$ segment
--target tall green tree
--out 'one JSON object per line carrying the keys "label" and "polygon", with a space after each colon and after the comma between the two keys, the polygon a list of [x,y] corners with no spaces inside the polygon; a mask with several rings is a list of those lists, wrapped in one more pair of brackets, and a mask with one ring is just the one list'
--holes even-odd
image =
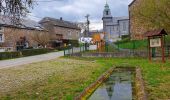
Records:
{"label": "tall green tree", "polygon": [[26,16],[26,15],[29,11],[28,9],[32,8],[33,6],[33,2],[35,1],[31,0],[0,0],[0,14],[2,15],[9,16],[11,17],[13,22],[16,23],[21,19],[19,18]]}
{"label": "tall green tree", "polygon": [[156,28],[162,28],[166,29],[166,31],[170,32],[170,0],[142,0],[140,5],[136,8],[138,9],[135,9],[135,13],[138,17],[142,23],[149,23],[150,26]]}

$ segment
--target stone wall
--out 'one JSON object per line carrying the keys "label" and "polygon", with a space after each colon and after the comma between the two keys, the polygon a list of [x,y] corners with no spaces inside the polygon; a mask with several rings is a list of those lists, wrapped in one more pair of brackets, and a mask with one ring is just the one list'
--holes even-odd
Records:
{"label": "stone wall", "polygon": [[69,28],[63,27],[55,26],[51,23],[49,22],[45,22],[47,23],[40,23],[45,27],[46,31],[47,29],[50,35],[50,39],[53,40],[60,40],[61,38],[61,37],[56,36],[60,34],[61,36],[62,34],[62,40],[63,39],[69,40],[67,39],[72,40],[78,40],[79,39],[80,31],[82,30]]}
{"label": "stone wall", "polygon": [[129,10],[130,24],[130,30],[131,38],[134,40],[140,40],[146,38],[142,35],[149,30],[153,29],[150,24],[145,21],[142,21],[141,18],[140,18],[134,13],[136,12],[135,9],[136,11],[138,6],[139,8],[140,3],[144,0],[136,0],[131,4],[129,6]]}
{"label": "stone wall", "polygon": [[76,56],[87,57],[98,57],[113,58],[121,58],[134,57],[138,57],[147,58],[148,53],[146,52],[148,51],[141,51],[127,52],[125,51],[124,53],[123,51],[121,52],[107,53],[108,52],[98,53],[86,53],[76,54],[72,54],[72,56]]}
{"label": "stone wall", "polygon": [[80,30],[68,28],[60,27],[55,26],[54,29],[54,33],[58,34],[62,34],[63,35],[63,39],[72,40],[78,40],[79,38],[79,36]]}

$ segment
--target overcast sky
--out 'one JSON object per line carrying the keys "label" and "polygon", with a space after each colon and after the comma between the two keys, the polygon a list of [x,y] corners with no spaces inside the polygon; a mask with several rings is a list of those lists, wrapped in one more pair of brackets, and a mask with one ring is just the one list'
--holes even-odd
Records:
{"label": "overcast sky", "polygon": [[[38,21],[44,17],[51,17],[59,19],[61,17],[63,17],[63,20],[71,21],[76,22],[81,22],[85,21],[85,17],[83,17],[87,14],[90,14],[91,28],[92,29],[101,29],[102,27],[102,19],[104,6],[106,2],[106,0],[36,0],[37,2],[37,4],[35,4],[33,10],[32,8],[30,15],[29,13],[29,18]],[[108,0],[108,3],[109,5],[113,16],[117,17],[122,16],[128,16],[128,4],[133,1],[131,0]]]}

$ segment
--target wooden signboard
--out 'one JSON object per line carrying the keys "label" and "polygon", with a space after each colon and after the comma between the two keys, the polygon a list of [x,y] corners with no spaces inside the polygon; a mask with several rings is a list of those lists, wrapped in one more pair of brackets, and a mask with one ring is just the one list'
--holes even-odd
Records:
{"label": "wooden signboard", "polygon": [[153,39],[150,39],[150,47],[153,47],[151,48],[156,47],[161,47],[161,38],[157,38]]}
{"label": "wooden signboard", "polygon": [[162,49],[162,61],[164,64],[165,60],[165,50],[164,43],[165,45],[164,40],[164,36],[167,35],[168,35],[165,31],[164,29],[160,29],[162,30],[157,30],[149,31],[144,34],[145,37],[148,37],[148,49],[149,53],[148,51],[149,61],[153,60],[152,59],[151,52],[151,48],[158,47]]}

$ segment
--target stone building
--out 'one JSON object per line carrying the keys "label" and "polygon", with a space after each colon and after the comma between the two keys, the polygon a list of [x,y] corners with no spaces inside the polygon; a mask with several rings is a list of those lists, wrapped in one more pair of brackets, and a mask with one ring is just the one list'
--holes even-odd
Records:
{"label": "stone building", "polygon": [[6,16],[0,16],[0,51],[14,51],[18,49],[18,48],[22,49],[32,47],[36,48],[37,46],[38,48],[38,42],[37,42],[32,38],[33,36],[33,34],[38,34],[44,33],[48,32],[44,30],[41,26],[41,25],[34,21],[30,20],[26,20],[22,19],[20,25],[14,25],[14,23],[12,23],[11,18]]}
{"label": "stone building", "polygon": [[102,17],[103,23],[103,31],[106,33],[105,38],[106,41],[115,41],[119,39],[122,35],[128,35],[129,33],[129,18],[127,17],[112,17],[111,11],[108,4],[106,3],[103,13],[103,19]]}
{"label": "stone building", "polygon": [[71,40],[72,41],[78,41],[80,33],[81,33],[81,30],[76,23],[71,22],[67,21],[64,21],[62,18],[58,19],[47,17],[44,18],[39,22],[45,29],[49,31],[50,36],[50,40],[52,44],[52,47],[56,47],[63,46],[65,44],[69,44]]}
{"label": "stone building", "polygon": [[144,38],[143,34],[147,32],[148,30],[152,30],[153,29],[149,24],[145,22],[140,20],[140,18],[138,18],[138,17],[135,13],[136,8],[141,4],[142,0],[133,0],[129,5],[129,11],[130,25],[130,31],[131,39],[133,40],[137,40],[144,39]]}

